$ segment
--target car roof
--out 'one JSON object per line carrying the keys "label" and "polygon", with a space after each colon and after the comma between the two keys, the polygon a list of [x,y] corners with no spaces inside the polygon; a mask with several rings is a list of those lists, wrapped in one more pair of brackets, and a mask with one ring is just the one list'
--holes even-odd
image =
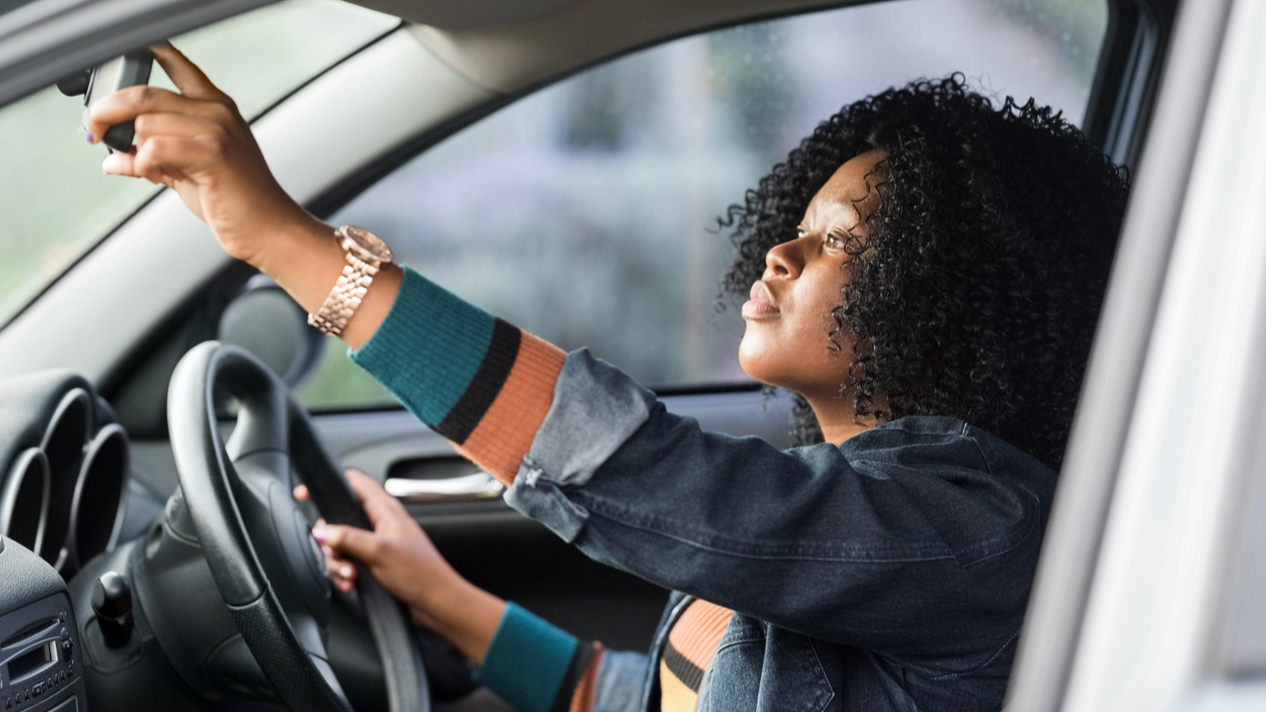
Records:
{"label": "car roof", "polygon": [[[516,93],[556,76],[651,43],[718,26],[816,8],[847,6],[859,1],[826,0],[362,0],[356,4],[401,17],[412,24],[428,48],[477,83],[495,92]],[[267,4],[269,0],[158,0],[141,4],[127,0],[32,0],[0,15],[0,106],[85,67],[132,49]]]}

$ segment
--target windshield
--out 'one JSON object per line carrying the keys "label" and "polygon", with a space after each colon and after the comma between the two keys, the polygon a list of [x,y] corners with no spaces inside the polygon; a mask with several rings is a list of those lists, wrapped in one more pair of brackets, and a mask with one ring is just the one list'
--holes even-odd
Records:
{"label": "windshield", "polygon": [[[5,218],[2,239],[5,256],[0,262],[0,324],[6,324],[54,280],[161,189],[145,181],[110,179],[99,171],[105,149],[85,146],[81,124],[82,98],[66,97],[50,86],[0,110],[0,135],[22,138],[6,142],[4,170],[0,172],[0,214]],[[174,38],[173,43],[207,71],[235,100],[246,118],[254,119],[287,94],[399,23],[399,19],[333,0],[296,0],[278,4]],[[150,84],[174,88],[157,65]]]}

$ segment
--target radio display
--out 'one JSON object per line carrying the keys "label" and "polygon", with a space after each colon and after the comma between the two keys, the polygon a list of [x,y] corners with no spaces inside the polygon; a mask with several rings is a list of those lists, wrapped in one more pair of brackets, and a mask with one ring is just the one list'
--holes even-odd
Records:
{"label": "radio display", "polygon": [[15,681],[27,674],[44,666],[56,660],[55,641],[50,641],[38,647],[14,658],[8,664],[9,677],[10,681]]}

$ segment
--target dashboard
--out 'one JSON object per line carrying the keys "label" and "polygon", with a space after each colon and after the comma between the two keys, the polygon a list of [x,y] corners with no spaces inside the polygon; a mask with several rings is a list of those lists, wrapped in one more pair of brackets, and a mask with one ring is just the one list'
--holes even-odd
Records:
{"label": "dashboard", "polygon": [[[113,408],[81,374],[59,369],[0,380],[0,608],[0,712],[80,712],[91,697],[93,709],[162,712],[216,708],[220,711],[281,709],[279,693],[258,664],[211,570],[182,488],[166,499],[132,476],[133,447]],[[317,592],[316,608],[335,619],[336,626],[304,629],[325,645],[329,634],[332,666],[363,709],[384,707],[381,668],[363,662],[376,659],[374,643],[353,600],[331,610],[325,577],[313,574],[302,580]],[[297,508],[284,490],[290,508],[265,507],[253,541],[270,541],[278,532],[273,514],[281,510],[290,526],[283,531],[302,564],[271,558],[267,584],[271,601],[286,584],[286,567],[309,573],[321,571],[320,554],[308,533],[309,517]],[[255,502],[254,495],[274,490],[248,478],[240,481],[239,501]],[[291,551],[272,541],[271,550]],[[284,640],[279,630],[269,641]]]}
{"label": "dashboard", "polygon": [[131,454],[126,431],[114,419],[113,411],[85,379],[67,371],[45,371],[0,382],[0,517],[0,708],[6,712],[74,712],[85,708],[86,685],[82,673],[80,631],[68,583],[85,563],[116,546],[126,516]]}
{"label": "dashboard", "polygon": [[123,524],[130,467],[130,454],[127,433],[114,419],[113,411],[83,378],[66,371],[45,371],[0,382],[0,402],[5,404],[0,424],[0,533],[39,555],[68,581],[84,563],[115,546]]}

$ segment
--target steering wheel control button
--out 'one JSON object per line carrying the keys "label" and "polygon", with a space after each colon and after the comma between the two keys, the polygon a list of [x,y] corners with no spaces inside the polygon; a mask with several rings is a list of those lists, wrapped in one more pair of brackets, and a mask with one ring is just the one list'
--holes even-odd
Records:
{"label": "steering wheel control button", "polygon": [[[91,605],[95,613],[104,639],[108,646],[115,648],[124,647],[130,639],[133,627],[133,604],[130,584],[126,577],[114,571],[107,571],[94,584],[91,599]],[[70,648],[70,640],[66,639],[63,646],[69,658]]]}

